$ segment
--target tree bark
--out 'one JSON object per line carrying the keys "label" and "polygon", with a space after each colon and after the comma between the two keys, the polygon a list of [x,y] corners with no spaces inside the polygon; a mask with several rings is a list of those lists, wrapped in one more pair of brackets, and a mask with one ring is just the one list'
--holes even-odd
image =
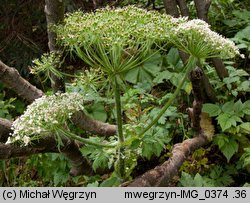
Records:
{"label": "tree bark", "polygon": [[75,113],[72,118],[73,123],[80,128],[89,132],[95,134],[103,136],[110,136],[115,135],[117,130],[117,126],[106,123],[101,122],[93,119],[86,115],[84,112],[80,111],[76,113]]}
{"label": "tree bark", "polygon": [[16,69],[8,66],[6,65],[1,61],[0,62],[0,80],[5,84],[7,88],[9,88],[16,92],[21,98],[25,99],[30,103],[34,101],[36,99],[44,95],[42,91],[38,89],[23,78],[20,75]]}
{"label": "tree bark", "polygon": [[20,145],[12,144],[6,144],[0,143],[0,158],[1,160],[5,160],[16,157],[20,157],[29,156],[34,154],[52,152],[57,152],[58,154],[58,150],[56,140],[52,137],[46,137],[46,139],[40,139],[39,142],[23,147],[18,146]]}
{"label": "tree bark", "polygon": [[180,9],[180,11],[182,16],[186,16],[189,17],[189,10],[186,3],[186,0],[177,0],[178,5]]}
{"label": "tree bark", "polygon": [[188,156],[197,149],[206,144],[207,144],[207,140],[202,134],[194,138],[185,140],[181,143],[174,145],[171,158],[165,162],[160,166],[158,166],[151,170],[145,173],[141,176],[137,178],[129,184],[128,183],[128,187],[161,187],[168,186],[173,177],[177,174],[179,169]]}
{"label": "tree bark", "polygon": [[10,133],[11,133],[11,128],[12,122],[6,119],[0,118],[0,142],[6,142],[8,138]]}
{"label": "tree bark", "polygon": [[212,62],[216,70],[217,74],[222,81],[223,79],[224,78],[229,76],[229,74],[226,68],[225,67],[224,63],[223,62],[220,58],[212,58]]}
{"label": "tree bark", "polygon": [[[57,52],[60,50],[59,49],[56,44],[56,33],[51,31],[50,28],[50,26],[57,24],[63,21],[65,8],[64,5],[64,0],[45,0],[46,5],[45,6],[45,11],[47,23],[48,43],[49,48],[50,52]],[[65,92],[65,87],[64,80],[51,73],[51,85],[54,93],[58,92]]]}
{"label": "tree bark", "polygon": [[197,10],[197,14],[198,18],[203,20],[208,23],[209,23],[208,16],[208,14],[209,8],[211,4],[211,0],[194,0],[196,9]]}
{"label": "tree bark", "polygon": [[174,17],[179,17],[180,13],[179,13],[176,0],[163,0],[164,6],[167,14],[169,14],[173,16]]}

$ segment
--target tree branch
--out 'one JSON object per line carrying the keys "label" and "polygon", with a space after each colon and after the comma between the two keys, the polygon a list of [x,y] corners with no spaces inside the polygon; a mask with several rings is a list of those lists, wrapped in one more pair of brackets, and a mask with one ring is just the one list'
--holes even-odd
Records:
{"label": "tree branch", "polygon": [[[59,50],[57,46],[56,45],[56,33],[51,31],[50,28],[51,25],[53,25],[57,24],[62,21],[63,21],[64,15],[64,11],[65,9],[63,0],[45,0],[46,5],[45,6],[45,11],[47,23],[48,43],[49,48],[50,52],[56,52]],[[59,92],[57,91],[64,92],[65,92],[65,87],[64,80],[51,73],[51,85],[54,93]]]}
{"label": "tree branch", "polygon": [[172,15],[174,17],[179,17],[180,13],[179,13],[176,0],[163,0],[164,6],[167,14]]}
{"label": "tree branch", "polygon": [[220,58],[212,58],[212,62],[214,66],[217,73],[217,74],[222,81],[223,79],[224,78],[229,76],[229,74],[226,68],[225,67],[224,63],[223,62]]}
{"label": "tree branch", "polygon": [[178,5],[180,9],[180,11],[183,17],[184,16],[189,16],[189,10],[186,3],[186,0],[177,0]]}
{"label": "tree branch", "polygon": [[84,112],[80,111],[76,113],[75,113],[72,118],[73,123],[80,128],[94,134],[105,136],[110,136],[115,135],[117,130],[117,126],[106,123],[101,122],[93,119],[87,116]]}
{"label": "tree branch", "polygon": [[46,137],[46,139],[40,139],[39,142],[37,142],[31,145],[23,147],[18,146],[20,145],[14,144],[6,144],[0,143],[0,158],[1,160],[8,159],[12,158],[17,157],[29,156],[34,154],[52,152],[58,152],[57,144],[54,138],[52,137]]}
{"label": "tree branch", "polygon": [[0,79],[6,86],[6,87],[11,89],[16,92],[19,96],[25,99],[30,103],[34,101],[36,99],[42,96],[43,96],[43,92],[28,82],[28,81],[21,77],[17,70],[13,68],[8,66],[1,61],[0,62]]}
{"label": "tree branch", "polygon": [[208,16],[208,14],[209,8],[211,4],[211,0],[194,0],[196,9],[197,10],[197,14],[198,18],[203,20],[207,22],[208,23],[209,23]]}
{"label": "tree branch", "polygon": [[200,133],[201,129],[200,122],[200,118],[202,106],[202,104],[205,99],[204,91],[204,87],[202,84],[203,75],[203,71],[198,67],[197,67],[190,73],[190,77],[192,84],[193,91],[194,97],[195,98],[193,102],[192,115],[191,113],[193,119],[192,120],[193,128],[196,132]]}
{"label": "tree branch", "polygon": [[0,142],[6,142],[9,136],[9,133],[11,133],[11,128],[12,122],[6,119],[0,118]]}
{"label": "tree branch", "polygon": [[202,146],[204,146],[208,142],[206,138],[202,134],[194,138],[185,140],[181,143],[174,145],[172,152],[172,156],[165,162],[160,166],[158,166],[151,170],[145,173],[141,176],[129,184],[128,183],[128,187],[159,187],[168,186],[169,183],[172,179],[178,172],[179,169],[183,163],[191,153]]}

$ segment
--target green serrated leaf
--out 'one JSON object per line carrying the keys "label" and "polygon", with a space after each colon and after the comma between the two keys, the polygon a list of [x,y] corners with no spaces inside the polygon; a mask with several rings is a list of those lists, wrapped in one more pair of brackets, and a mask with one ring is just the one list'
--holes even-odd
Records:
{"label": "green serrated leaf", "polygon": [[134,139],[136,140],[133,140],[130,146],[130,149],[135,150],[133,149],[138,149],[139,146],[141,142],[139,139]]}
{"label": "green serrated leaf", "polygon": [[195,186],[193,179],[193,177],[189,174],[185,172],[182,171],[181,176],[180,182],[181,186],[187,187],[191,187]]}
{"label": "green serrated leaf", "polygon": [[204,186],[204,178],[198,173],[197,173],[194,178],[194,181],[195,187],[200,187]]}
{"label": "green serrated leaf", "polygon": [[221,110],[219,106],[215,104],[214,104],[206,103],[208,104],[203,104],[202,111],[209,114],[210,117],[214,117],[219,115],[221,112]]}
{"label": "green serrated leaf", "polygon": [[235,120],[231,120],[231,115],[230,115],[226,113],[222,114],[221,114],[216,118],[218,121],[218,122],[222,129],[222,131],[224,131],[228,129],[233,125],[236,125],[236,121]]}
{"label": "green serrated leaf", "polygon": [[234,103],[234,101],[228,101],[230,102],[226,102],[222,107],[222,111],[225,113],[233,113]]}
{"label": "green serrated leaf", "polygon": [[220,134],[216,136],[213,141],[215,141],[213,142],[219,146],[219,148],[222,148],[225,144],[229,142],[228,137],[223,134]]}
{"label": "green serrated leaf", "polygon": [[164,144],[163,143],[159,144],[161,143],[154,143],[153,146],[153,150],[154,148],[153,152],[155,155],[159,157],[161,153],[164,148]]}
{"label": "green serrated leaf", "polygon": [[234,38],[241,39],[241,40],[244,39],[249,40],[250,32],[250,26],[247,26],[247,27],[237,33]]}
{"label": "green serrated leaf", "polygon": [[149,160],[153,154],[152,144],[153,143],[149,142],[144,141],[142,144],[142,156],[147,158]]}
{"label": "green serrated leaf", "polygon": [[229,162],[231,158],[238,150],[239,144],[233,139],[229,139],[229,142],[225,143],[223,146],[219,147],[224,156],[226,157],[228,162]]}
{"label": "green serrated leaf", "polygon": [[230,175],[224,174],[223,176],[219,177],[216,181],[217,184],[216,185],[220,187],[223,187],[228,186],[234,182],[234,180]]}
{"label": "green serrated leaf", "polygon": [[92,115],[94,119],[104,122],[106,121],[107,117],[107,113],[106,113],[104,105],[101,103],[97,103],[92,106],[91,107],[91,111],[92,109],[91,115]]}
{"label": "green serrated leaf", "polygon": [[156,75],[161,69],[162,58],[160,54],[155,54],[147,60],[141,65],[140,66],[128,71],[125,76],[125,80],[132,83],[132,84],[136,84],[139,82],[147,82],[151,84],[152,84],[153,80],[153,79]]}
{"label": "green serrated leaf", "polygon": [[240,126],[239,124],[240,130],[243,134],[244,133],[248,133],[249,135],[250,131],[250,122],[244,122],[246,123],[242,123]]}
{"label": "green serrated leaf", "polygon": [[138,80],[139,69],[137,68],[135,68],[129,71],[128,72],[125,77],[125,80],[133,84],[136,84]]}
{"label": "green serrated leaf", "polygon": [[243,167],[245,167],[249,165],[250,165],[250,156],[245,158],[244,159]]}
{"label": "green serrated leaf", "polygon": [[109,158],[108,158],[107,154],[103,153],[99,153],[94,161],[92,166],[94,171],[95,171],[99,168],[100,168],[104,169],[108,167]]}
{"label": "green serrated leaf", "polygon": [[234,15],[238,18],[242,19],[243,20],[250,20],[250,11],[244,10],[235,10],[231,13]]}
{"label": "green serrated leaf", "polygon": [[242,111],[245,113],[243,114],[250,115],[250,100],[246,101],[246,103],[245,101],[244,106],[242,110]]}
{"label": "green serrated leaf", "polygon": [[[237,115],[232,115],[230,119],[233,121],[231,121],[233,126],[236,126],[236,122],[242,122],[242,119]],[[235,122],[234,123],[234,121],[235,121]]]}
{"label": "green serrated leaf", "polygon": [[233,110],[234,110],[236,114],[240,112],[241,112],[244,107],[243,103],[240,101],[242,100],[238,100],[234,105]]}
{"label": "green serrated leaf", "polygon": [[250,81],[245,81],[241,83],[239,89],[241,91],[250,91]]}

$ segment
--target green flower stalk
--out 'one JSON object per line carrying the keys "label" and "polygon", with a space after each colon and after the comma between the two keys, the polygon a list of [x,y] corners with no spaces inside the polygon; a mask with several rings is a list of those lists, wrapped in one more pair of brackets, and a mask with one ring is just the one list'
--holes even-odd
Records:
{"label": "green flower stalk", "polygon": [[[116,108],[117,122],[118,136],[120,145],[122,145],[125,140],[123,133],[123,128],[122,130],[123,125],[122,116],[121,99],[121,94],[117,76],[115,76],[114,80],[114,84],[115,100]],[[125,175],[125,166],[124,151],[124,147],[121,147],[119,150],[118,158],[119,164],[119,173],[121,177],[124,177]]]}
{"label": "green flower stalk", "polygon": [[150,128],[154,126],[163,115],[175,99],[177,97],[181,90],[184,84],[187,79],[188,75],[193,68],[195,68],[196,64],[198,60],[197,58],[191,56],[189,59],[187,64],[184,70],[185,70],[185,74],[177,87],[175,91],[171,97],[163,107],[161,111],[159,113],[145,128],[139,135],[139,137],[144,135]]}

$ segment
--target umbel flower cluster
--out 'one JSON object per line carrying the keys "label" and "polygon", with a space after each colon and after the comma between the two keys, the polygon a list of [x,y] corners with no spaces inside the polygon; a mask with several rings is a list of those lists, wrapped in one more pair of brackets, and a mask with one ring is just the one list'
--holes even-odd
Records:
{"label": "umbel flower cluster", "polygon": [[168,15],[161,14],[153,11],[149,12],[143,9],[138,8],[134,6],[128,6],[128,7],[113,9],[109,8],[109,7],[97,10],[93,13],[85,13],[78,11],[68,15],[66,17],[63,25],[59,25],[56,30],[59,41],[65,46],[71,47],[78,46],[78,47],[85,46],[89,47],[96,43],[102,43],[105,47],[109,48],[115,45],[120,45],[121,47],[130,48],[138,45],[139,44],[150,42],[167,41],[167,35],[166,31],[169,31],[172,27],[176,27],[178,23],[186,21],[186,18],[174,18]]}
{"label": "umbel flower cluster", "polygon": [[239,50],[235,45],[233,41],[225,38],[217,33],[212,31],[209,26],[205,21],[199,19],[194,19],[180,24],[175,28],[171,30],[170,40],[180,49],[191,55],[192,55],[198,58],[208,58],[221,56],[219,57],[223,58],[232,58],[236,55],[240,55]]}
{"label": "umbel flower cluster", "polygon": [[83,13],[79,11],[68,15],[62,25],[57,26],[56,30],[59,42],[64,46],[72,50],[83,47],[90,50],[95,44],[100,43],[108,49],[116,45],[118,45],[126,50],[146,44],[155,47],[161,47],[161,45],[171,44],[190,54],[196,54],[193,56],[203,58],[214,57],[231,58],[239,54],[239,51],[233,42],[212,31],[207,23],[201,20],[192,20],[190,21],[186,18],[174,18],[168,15],[159,13],[154,11],[148,11],[132,6],[116,9],[106,8],[98,10],[94,13]]}
{"label": "umbel flower cluster", "polygon": [[83,103],[84,101],[82,95],[75,93],[63,93],[61,94],[57,94],[49,96],[44,96],[35,100],[32,104],[28,106],[24,114],[14,121],[12,127],[13,132],[6,143],[12,143],[18,141],[26,145],[30,143],[30,141],[35,140],[47,135],[55,132],[59,128],[63,127],[68,120],[74,113],[78,111],[83,110]]}

